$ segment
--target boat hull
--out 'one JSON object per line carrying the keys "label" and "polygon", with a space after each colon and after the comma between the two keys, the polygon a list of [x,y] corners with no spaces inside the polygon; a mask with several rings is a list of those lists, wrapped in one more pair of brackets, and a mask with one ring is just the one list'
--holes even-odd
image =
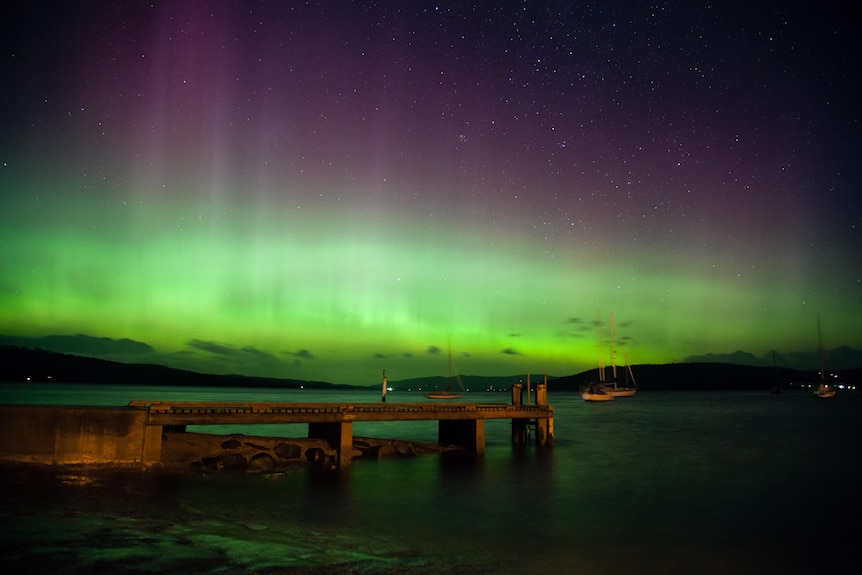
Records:
{"label": "boat hull", "polygon": [[460,398],[461,394],[456,393],[436,392],[426,393],[425,397],[431,399],[453,399]]}
{"label": "boat hull", "polygon": [[591,401],[595,402],[600,401],[609,401],[614,399],[614,395],[612,395],[612,388],[603,383],[593,383],[581,388],[581,396],[586,401]]}
{"label": "boat hull", "polygon": [[821,384],[815,392],[815,396],[819,398],[832,398],[836,396],[837,390],[833,387],[827,384]]}
{"label": "boat hull", "polygon": [[594,391],[581,391],[581,397],[586,401],[613,401],[614,397],[607,391],[596,392]]}
{"label": "boat hull", "polygon": [[633,397],[636,393],[636,388],[617,388],[619,389],[613,389],[609,390],[610,394],[615,397]]}
{"label": "boat hull", "polygon": [[586,392],[582,393],[582,397],[585,401],[596,402],[610,401],[615,399],[615,397],[608,393],[590,393]]}

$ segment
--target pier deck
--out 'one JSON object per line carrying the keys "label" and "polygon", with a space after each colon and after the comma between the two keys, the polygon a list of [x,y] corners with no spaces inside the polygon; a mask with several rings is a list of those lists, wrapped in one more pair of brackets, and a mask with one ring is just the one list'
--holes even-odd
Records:
{"label": "pier deck", "polygon": [[337,453],[337,468],[345,468],[351,464],[353,422],[435,420],[439,422],[439,439],[441,443],[460,445],[478,454],[484,453],[485,420],[512,419],[512,438],[515,443],[525,442],[526,428],[533,423],[536,428],[536,443],[541,446],[551,445],[553,435],[553,407],[545,404],[463,403],[402,403],[398,402],[363,403],[229,402],[175,402],[134,400],[128,406],[147,409],[147,425],[151,427],[228,424],[309,424],[309,436],[327,440]]}
{"label": "pier deck", "polygon": [[546,405],[513,405],[501,403],[370,403],[333,403],[261,402],[175,402],[134,400],[129,405],[135,407],[147,407],[149,411],[150,425],[262,424],[283,423],[322,423],[338,421],[400,421],[545,418],[553,416],[553,407]]}

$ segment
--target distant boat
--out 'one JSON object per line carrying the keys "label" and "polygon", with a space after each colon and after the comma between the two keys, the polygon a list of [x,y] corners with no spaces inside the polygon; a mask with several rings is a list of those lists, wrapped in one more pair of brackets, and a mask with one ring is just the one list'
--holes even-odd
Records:
{"label": "distant boat", "polygon": [[818,318],[818,351],[820,366],[819,374],[820,376],[820,382],[814,393],[817,398],[832,398],[836,396],[837,390],[834,385],[830,384],[826,380],[824,362],[825,364],[825,351],[822,345],[822,339],[820,321],[819,315]]}
{"label": "distant boat", "polygon": [[462,392],[465,390],[459,374],[455,370],[455,376],[452,375],[453,370],[453,366],[451,354],[451,341],[449,347],[448,371],[447,380],[447,385],[444,390],[431,392],[425,394],[425,397],[431,399],[455,399],[461,397],[461,393],[451,391],[453,379],[457,382]]}
{"label": "distant boat", "polygon": [[455,393],[450,391],[450,387],[448,387],[442,391],[432,392],[426,393],[424,397],[431,399],[453,399],[462,397],[460,393]]}
{"label": "distant boat", "polygon": [[815,395],[820,398],[832,398],[837,395],[837,391],[834,386],[826,383],[821,383],[815,391]]}

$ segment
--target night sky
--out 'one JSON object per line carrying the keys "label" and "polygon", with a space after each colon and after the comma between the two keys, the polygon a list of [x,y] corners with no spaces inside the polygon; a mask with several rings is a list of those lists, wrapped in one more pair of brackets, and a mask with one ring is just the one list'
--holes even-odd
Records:
{"label": "night sky", "polygon": [[862,222],[858,19],[847,2],[287,2],[13,2],[2,9],[0,181],[0,330],[1,340],[125,361],[150,362],[214,373],[234,373],[375,385],[383,368],[391,379],[446,374],[449,347],[462,375],[572,374],[599,362],[598,316],[607,354],[613,312],[618,358],[626,353],[633,364],[733,358],[772,364],[773,350],[785,365],[817,352],[819,315],[824,347],[862,349]]}

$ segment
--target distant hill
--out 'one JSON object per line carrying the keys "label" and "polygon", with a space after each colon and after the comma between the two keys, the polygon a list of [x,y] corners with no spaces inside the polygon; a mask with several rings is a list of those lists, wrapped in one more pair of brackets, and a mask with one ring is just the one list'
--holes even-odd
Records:
{"label": "distant hill", "polygon": [[108,384],[231,387],[239,387],[337,389],[354,387],[323,382],[286,379],[251,377],[236,375],[221,375],[205,374],[149,364],[128,364],[34,349],[0,345],[0,381],[51,381],[61,383],[87,383]]}
{"label": "distant hill", "polygon": [[[789,389],[795,385],[814,382],[818,375],[814,372],[807,372],[786,368],[763,367],[723,363],[677,363],[657,365],[636,365],[632,367],[638,388],[646,390],[744,390],[770,389],[777,384],[783,389]],[[598,380],[596,370],[592,370],[577,375],[557,378],[548,386],[555,390],[577,390],[581,385]],[[855,378],[859,378],[858,369]]]}
{"label": "distant hill", "polygon": [[[233,387],[334,389],[367,389],[375,386],[354,386],[316,381],[205,374],[149,364],[129,364],[13,346],[0,346],[0,381],[49,381],[65,383],[102,383],[106,384]],[[723,363],[678,363],[661,365],[633,365],[638,387],[644,390],[743,390],[770,389],[778,382],[783,389],[817,381],[817,373],[786,368],[761,367]],[[467,391],[509,391],[514,384],[526,381],[526,374],[507,376],[460,376]],[[596,381],[597,371],[593,369],[579,374],[560,377],[548,376],[549,391],[578,391],[582,385]],[[447,385],[446,377],[427,377],[388,382],[394,391],[426,391],[444,389]],[[838,380],[859,387],[862,382],[862,369],[837,371]],[[530,378],[532,384],[540,383],[543,376],[533,374]]]}
{"label": "distant hill", "polygon": [[[791,389],[802,384],[816,383],[818,376],[817,372],[785,368],[763,367],[712,362],[652,365],[637,365],[632,367],[638,388],[645,390],[745,390],[770,389],[777,385],[784,389]],[[468,391],[505,391],[511,389],[513,384],[526,382],[526,374],[502,377],[461,376],[462,383]],[[593,369],[579,374],[557,377],[548,376],[549,391],[578,391],[584,385],[597,381],[597,369]],[[446,377],[428,377],[389,382],[394,391],[423,391],[444,389],[448,382]],[[839,381],[859,385],[862,380],[862,369],[836,371]],[[530,380],[533,385],[542,382],[543,375],[531,375]]]}

